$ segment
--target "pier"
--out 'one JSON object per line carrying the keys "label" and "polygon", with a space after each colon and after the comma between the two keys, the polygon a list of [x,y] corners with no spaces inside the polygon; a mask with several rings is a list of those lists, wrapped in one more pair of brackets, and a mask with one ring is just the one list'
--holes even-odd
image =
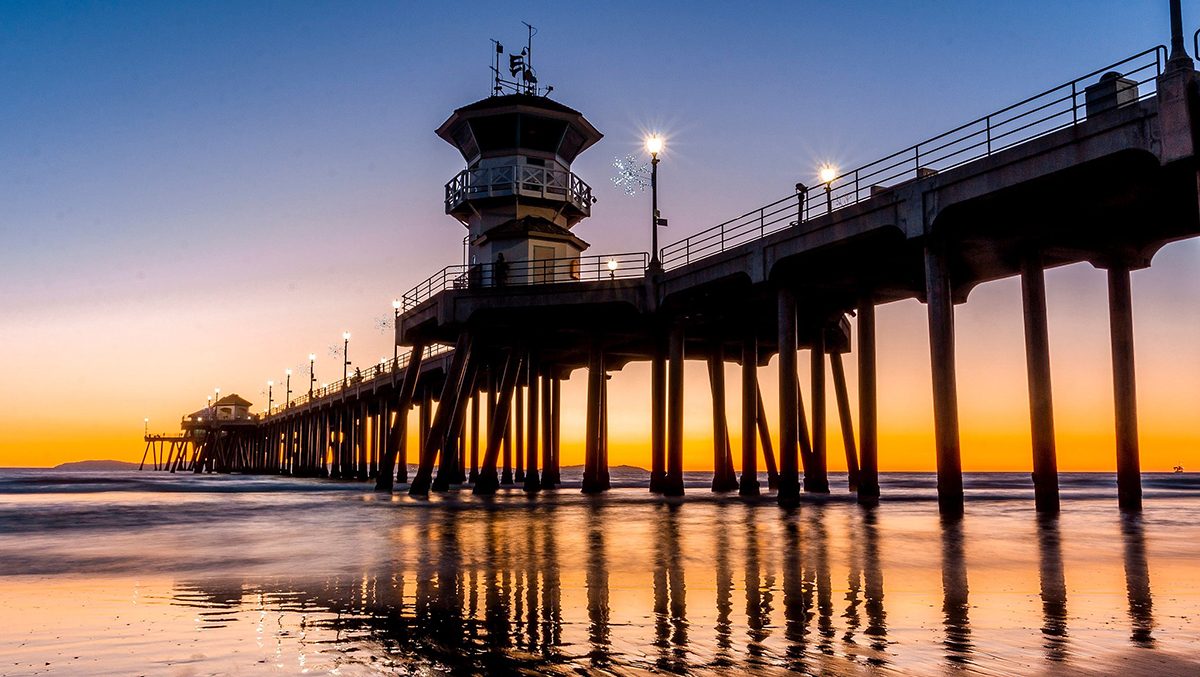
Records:
{"label": "pier", "polygon": [[[956,382],[954,309],[981,283],[1013,277],[1021,278],[1032,441],[1030,465],[1038,511],[1059,511],[1044,271],[1085,261],[1108,274],[1119,508],[1137,512],[1141,504],[1130,272],[1150,266],[1155,253],[1168,243],[1200,235],[1200,180],[1195,151],[1200,132],[1200,84],[1185,45],[1178,1],[1172,3],[1172,44],[1147,49],[863,166],[841,172],[652,252],[592,255],[572,229],[592,213],[591,189],[569,165],[602,136],[581,113],[550,99],[533,82],[497,80],[493,95],[456,110],[437,131],[468,163],[445,187],[445,212],[467,227],[471,261],[440,270],[397,300],[395,342],[405,353],[244,420],[185,420],[182,437],[145,437],[154,468],[174,471],[272,473],[369,481],[387,493],[400,484],[416,497],[462,485],[483,496],[509,485],[531,493],[560,485],[561,380],[587,379],[584,493],[608,490],[607,380],[632,361],[651,365],[651,406],[646,421],[651,492],[683,495],[683,400],[703,391],[684,381],[684,359],[706,361],[713,409],[713,491],[753,496],[772,490],[781,506],[796,506],[804,495],[850,490],[866,505],[880,499],[878,442],[875,307],[895,300],[918,299],[927,309],[939,507],[948,516],[964,512]],[[831,487],[827,471],[829,425],[841,428],[850,486]],[[769,430],[757,370],[773,362],[778,372],[778,430]],[[851,402],[843,364],[857,361],[857,402]],[[741,420],[730,422],[723,413],[730,393],[741,398]],[[418,410],[417,448],[408,448],[409,411]],[[725,364],[740,364],[740,383],[725,383]],[[797,364],[809,358],[812,382],[799,383]],[[730,448],[729,425],[740,425],[741,449]],[[826,421],[826,400],[832,396],[839,420]],[[656,231],[661,218],[655,208],[647,224]],[[759,486],[759,467],[767,469],[768,486]]]}

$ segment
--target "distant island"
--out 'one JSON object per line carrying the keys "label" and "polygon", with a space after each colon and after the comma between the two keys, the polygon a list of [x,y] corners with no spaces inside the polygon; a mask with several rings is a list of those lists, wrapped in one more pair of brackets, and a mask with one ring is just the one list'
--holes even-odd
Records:
{"label": "distant island", "polygon": [[77,471],[103,471],[126,470],[137,470],[139,463],[113,460],[83,460],[85,461],[68,462],[54,466],[54,470]]}

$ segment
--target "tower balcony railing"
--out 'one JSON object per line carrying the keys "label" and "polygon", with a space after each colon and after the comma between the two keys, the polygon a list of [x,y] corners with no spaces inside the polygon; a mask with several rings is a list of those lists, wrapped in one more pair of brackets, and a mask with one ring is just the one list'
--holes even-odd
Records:
{"label": "tower balcony railing", "polygon": [[402,295],[402,309],[406,313],[444,290],[499,288],[636,278],[644,277],[649,264],[649,254],[644,252],[562,258],[523,260],[519,261],[447,266]]}
{"label": "tower balcony railing", "polygon": [[562,169],[523,164],[512,164],[499,166],[482,167],[463,170],[445,185],[446,212],[451,213],[467,200],[511,196],[529,197],[568,202],[577,208],[586,216],[590,215],[590,208],[593,201],[591,187],[572,173]]}

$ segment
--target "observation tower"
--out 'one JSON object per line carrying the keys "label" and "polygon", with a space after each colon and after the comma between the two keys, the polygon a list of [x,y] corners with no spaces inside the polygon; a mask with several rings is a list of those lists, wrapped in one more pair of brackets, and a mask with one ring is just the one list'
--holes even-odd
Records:
{"label": "observation tower", "polygon": [[445,211],[469,229],[466,242],[470,286],[497,286],[566,281],[579,276],[579,255],[590,245],[573,233],[573,228],[588,215],[595,200],[590,186],[570,171],[577,156],[604,136],[579,112],[547,97],[554,87],[540,88],[532,68],[531,43],[518,54],[508,54],[510,80],[502,75],[500,62],[505,48],[496,42],[493,89],[490,96],[455,110],[435,132],[459,151],[467,166],[445,185]]}

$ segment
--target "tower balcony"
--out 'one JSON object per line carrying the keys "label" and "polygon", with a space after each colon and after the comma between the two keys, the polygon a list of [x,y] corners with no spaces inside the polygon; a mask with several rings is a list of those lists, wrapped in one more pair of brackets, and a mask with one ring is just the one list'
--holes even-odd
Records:
{"label": "tower balcony", "polygon": [[506,165],[465,169],[445,185],[446,214],[455,214],[469,201],[511,197],[533,198],[565,203],[576,210],[582,218],[589,216],[593,200],[591,187],[572,173],[561,169],[522,164]]}

